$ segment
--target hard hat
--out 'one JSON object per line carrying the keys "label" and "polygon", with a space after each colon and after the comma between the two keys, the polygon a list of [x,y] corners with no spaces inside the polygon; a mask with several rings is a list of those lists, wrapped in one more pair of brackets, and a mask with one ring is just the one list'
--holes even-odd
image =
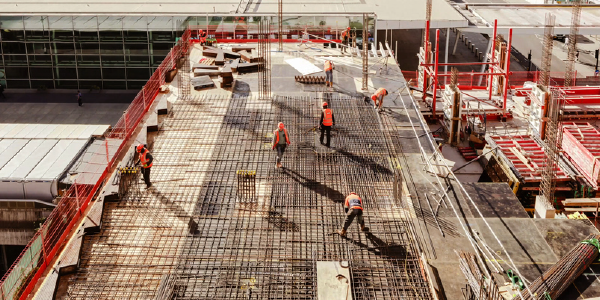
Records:
{"label": "hard hat", "polygon": [[371,98],[374,102],[375,101],[377,100],[377,96],[376,95],[372,95]]}
{"label": "hard hat", "polygon": [[350,192],[350,194],[358,195],[357,194],[356,192]]}
{"label": "hard hat", "polygon": [[322,105],[323,107],[327,107],[328,105],[328,103],[327,102],[323,102]]}
{"label": "hard hat", "polygon": [[136,150],[138,153],[142,151],[141,150],[144,148],[144,144],[140,144],[136,146]]}
{"label": "hard hat", "polygon": [[351,30],[351,28],[349,27],[347,27],[347,30]]}
{"label": "hard hat", "polygon": [[284,129],[284,125],[283,122],[281,122],[278,124],[278,128],[280,129]]}
{"label": "hard hat", "polygon": [[200,28],[199,33],[203,34],[201,33],[204,33],[203,29],[201,29]]}

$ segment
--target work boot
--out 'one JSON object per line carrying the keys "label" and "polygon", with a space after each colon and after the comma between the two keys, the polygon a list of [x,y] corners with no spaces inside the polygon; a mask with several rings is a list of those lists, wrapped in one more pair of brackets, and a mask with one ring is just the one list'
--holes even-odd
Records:
{"label": "work boot", "polygon": [[277,165],[278,168],[281,168],[282,167],[282,163],[280,162],[278,162]]}
{"label": "work boot", "polygon": [[148,189],[152,187],[153,186],[151,182],[150,184],[146,186],[146,189]]}
{"label": "work boot", "polygon": [[346,230],[342,229],[343,230],[339,230],[337,233],[341,236],[345,237],[346,235]]}
{"label": "work boot", "polygon": [[360,225],[361,229],[361,231],[363,231],[364,232],[369,230],[368,227],[367,227],[363,224],[364,225]]}

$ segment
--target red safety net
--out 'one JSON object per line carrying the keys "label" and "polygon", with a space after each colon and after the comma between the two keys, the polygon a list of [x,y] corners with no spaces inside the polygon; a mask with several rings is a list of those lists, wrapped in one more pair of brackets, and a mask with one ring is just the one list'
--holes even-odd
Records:
{"label": "red safety net", "polygon": [[[88,180],[85,180],[86,174],[82,174],[63,194],[58,204],[2,279],[0,287],[0,293],[1,299],[26,299],[31,292],[50,263],[61,251],[72,229],[80,220],[90,201],[103,185],[117,159],[128,150],[123,148],[128,144],[132,134],[154,101],[160,89],[165,82],[165,73],[175,68],[176,62],[182,55],[183,51],[188,51],[191,31],[187,29],[145,85],[132,102],[106,139],[106,153],[100,154],[107,159],[100,164],[96,162],[89,167],[89,175],[93,173],[101,173],[95,184],[90,184]],[[109,144],[114,145],[115,141],[119,145],[117,151],[109,151]],[[77,182],[87,182],[82,184]]]}

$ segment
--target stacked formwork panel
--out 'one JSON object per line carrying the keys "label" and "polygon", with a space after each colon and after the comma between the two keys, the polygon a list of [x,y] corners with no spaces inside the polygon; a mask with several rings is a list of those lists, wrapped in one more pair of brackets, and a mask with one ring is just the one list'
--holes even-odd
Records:
{"label": "stacked formwork panel", "polygon": [[[542,171],[545,166],[545,158],[546,156],[542,147],[542,143],[531,136],[525,135],[507,136],[494,135],[486,137],[486,141],[491,145],[489,146],[496,149],[493,153],[494,158],[499,163],[509,167],[505,171],[513,174],[506,174],[507,179],[515,177],[519,180],[519,186],[514,188],[515,193],[522,192],[538,193],[542,177]],[[557,184],[556,191],[572,191],[572,179],[573,171],[566,166],[562,161],[559,161],[555,178]]]}
{"label": "stacked formwork panel", "polygon": [[595,127],[588,123],[564,122],[562,128],[563,132],[562,147],[566,156],[574,166],[585,178],[593,188],[597,190],[600,182],[600,133]]}

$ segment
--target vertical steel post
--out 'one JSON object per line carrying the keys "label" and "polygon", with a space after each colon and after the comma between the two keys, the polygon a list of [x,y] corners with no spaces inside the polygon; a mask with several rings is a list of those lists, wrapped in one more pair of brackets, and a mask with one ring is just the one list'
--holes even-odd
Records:
{"label": "vertical steel post", "polygon": [[[424,39],[424,52],[423,63],[428,65],[429,61],[429,55],[428,57],[429,48],[428,50],[429,39],[430,21],[428,20],[427,19],[426,24]],[[422,97],[423,101],[427,100],[426,99],[426,95],[428,87],[428,75],[427,71],[423,71],[423,83],[422,92],[423,90]],[[429,68],[429,66],[423,66],[423,68]]]}
{"label": "vertical steel post", "polygon": [[432,117],[435,118],[436,116],[436,99],[437,89],[438,77],[439,55],[439,34],[440,30],[436,28],[436,46],[435,55],[434,76],[432,86],[433,84],[433,89],[432,110]]}
{"label": "vertical steel post", "polygon": [[[494,73],[495,61],[495,51],[496,47],[497,31],[497,18],[494,22],[493,36],[491,37],[493,38],[491,50],[491,56],[490,61],[491,63],[489,69],[490,73]],[[493,81],[493,75],[490,75],[489,84],[488,86],[489,90],[489,100],[493,99],[492,98],[492,94],[493,88],[492,89]]]}
{"label": "vertical steel post", "polygon": [[369,44],[368,39],[368,14],[363,14],[363,47],[362,60],[363,64],[362,65],[363,69],[362,70],[363,74],[362,79],[362,90],[364,91],[368,91],[368,55],[369,57],[368,48]]}
{"label": "vertical steel post", "polygon": [[510,72],[510,58],[511,50],[512,38],[513,28],[509,29],[509,35],[507,49],[505,73],[504,87],[503,100],[503,105],[502,109],[504,114],[506,112],[507,100],[507,94],[509,82],[508,81]]}

